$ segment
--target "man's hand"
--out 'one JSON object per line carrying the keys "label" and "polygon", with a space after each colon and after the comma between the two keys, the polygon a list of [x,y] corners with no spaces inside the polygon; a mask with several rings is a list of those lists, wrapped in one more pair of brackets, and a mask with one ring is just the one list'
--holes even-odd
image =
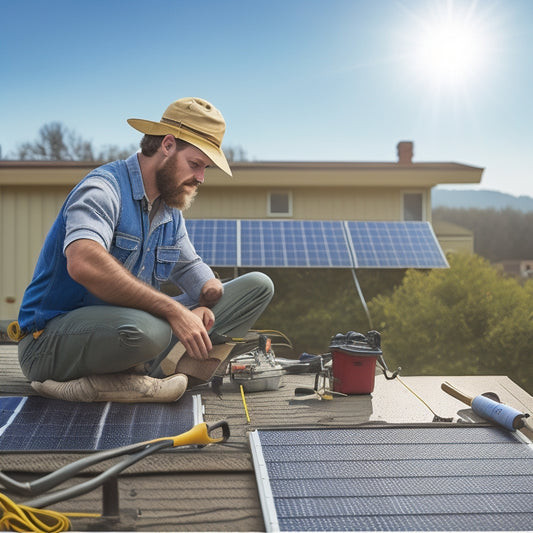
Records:
{"label": "man's hand", "polygon": [[[163,293],[140,281],[129,272],[98,243],[90,240],[80,239],[70,244],[66,250],[68,274],[77,282],[83,285],[94,295],[112,305],[141,309],[167,320],[176,336],[180,339],[190,356],[197,359],[206,359],[213,346],[207,332],[214,325],[214,315],[207,306],[202,306],[192,311]],[[222,284],[216,279],[212,288]],[[203,287],[210,289],[207,282]]]}
{"label": "man's hand", "polygon": [[175,335],[178,337],[186,349],[189,356],[195,359],[201,360],[209,358],[209,352],[212,348],[212,344],[207,331],[214,325],[214,316],[211,310],[205,307],[199,307],[191,311],[185,307],[180,307],[179,313],[167,318]]}
{"label": "man's hand", "polygon": [[223,294],[223,286],[219,279],[214,278],[205,282],[202,288],[199,301],[200,306],[211,308],[219,301]]}

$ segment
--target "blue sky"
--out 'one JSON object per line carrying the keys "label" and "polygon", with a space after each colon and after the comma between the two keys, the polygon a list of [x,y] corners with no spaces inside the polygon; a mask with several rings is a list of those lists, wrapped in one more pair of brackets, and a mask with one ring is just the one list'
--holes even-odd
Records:
{"label": "blue sky", "polygon": [[201,96],[222,110],[228,123],[225,146],[242,147],[251,161],[396,161],[396,145],[401,139],[414,141],[415,161],[453,161],[486,168],[480,188],[533,196],[533,0],[174,0],[141,2],[137,0],[30,0],[24,1],[0,0],[0,145],[5,158],[21,143],[36,140],[40,126],[58,120],[97,147],[137,145],[140,135],[125,123],[128,117],[158,120],[169,102],[185,96]]}

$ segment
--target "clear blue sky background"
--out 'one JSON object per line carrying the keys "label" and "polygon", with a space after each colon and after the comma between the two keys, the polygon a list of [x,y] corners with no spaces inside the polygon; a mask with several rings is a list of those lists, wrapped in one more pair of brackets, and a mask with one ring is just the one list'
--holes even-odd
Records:
{"label": "clear blue sky background", "polygon": [[[533,0],[165,0],[92,0],[85,2],[74,0],[0,0],[0,144],[4,159],[22,142],[36,140],[40,126],[58,120],[97,147],[137,145],[140,135],[125,123],[131,117],[158,120],[169,102],[184,96],[202,96],[221,109],[228,124],[225,146],[242,147],[250,160],[335,161],[395,161],[398,140],[412,140],[415,144],[415,161],[452,161],[486,168],[480,188],[533,196]],[[443,23],[448,23],[447,45],[461,47],[454,61],[465,61],[459,70],[443,55],[420,59],[420,55],[431,48],[430,40],[440,32]]]}

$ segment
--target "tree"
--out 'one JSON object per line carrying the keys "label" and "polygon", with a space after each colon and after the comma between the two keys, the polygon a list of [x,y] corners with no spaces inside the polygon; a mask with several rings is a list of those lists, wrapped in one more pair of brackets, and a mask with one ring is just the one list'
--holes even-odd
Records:
{"label": "tree", "polygon": [[467,374],[500,374],[508,376],[527,390],[533,391],[533,366],[530,362],[533,339],[533,279],[522,284],[504,275],[479,256],[463,254],[449,256],[450,269],[436,269],[428,272],[409,270],[402,283],[390,296],[377,296],[368,303],[377,329],[382,333],[384,353],[390,367],[402,366],[406,374],[417,375],[425,374],[442,375]]}
{"label": "tree", "polygon": [[[327,352],[331,338],[338,333],[344,333],[353,330],[365,333],[371,328],[355,286],[351,271],[347,269],[296,269],[281,268],[264,270],[272,278],[275,288],[274,298],[256,324],[256,328],[280,330],[291,338],[297,356],[304,351],[317,354]],[[357,274],[366,302],[378,294],[390,294],[403,278],[404,270],[384,269],[380,270],[359,270]]]}
{"label": "tree", "polygon": [[509,259],[529,259],[533,257],[533,233],[531,229],[533,225],[533,212],[523,212],[508,208],[500,210],[493,209],[461,208],[445,208],[441,207],[433,210],[433,220],[449,221],[469,229],[474,232],[474,252],[494,262]]}
{"label": "tree", "polygon": [[243,161],[247,161],[247,155],[245,150],[240,146],[223,146],[223,150],[226,157],[229,162]]}
{"label": "tree", "polygon": [[105,145],[100,151],[97,156],[97,160],[102,161],[112,161],[120,159],[125,159],[137,150],[137,148],[134,144],[124,148],[122,148],[116,145]]}
{"label": "tree", "polygon": [[42,126],[40,130],[36,141],[23,143],[17,149],[16,158],[21,160],[84,161],[111,161],[117,159],[125,159],[137,149],[134,145],[122,148],[116,145],[106,145],[96,154],[91,142],[86,140],[59,122],[52,122]]}
{"label": "tree", "polygon": [[22,160],[85,160],[90,161],[94,160],[93,150],[90,142],[85,140],[59,122],[52,122],[40,127],[39,134],[37,141],[24,143],[18,147],[18,158]]}

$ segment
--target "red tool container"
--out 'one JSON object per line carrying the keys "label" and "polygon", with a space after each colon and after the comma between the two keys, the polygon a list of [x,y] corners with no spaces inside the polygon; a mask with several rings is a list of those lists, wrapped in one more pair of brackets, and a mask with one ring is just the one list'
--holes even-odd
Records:
{"label": "red tool container", "polygon": [[379,343],[379,334],[365,336],[356,332],[349,332],[345,335],[338,334],[333,338],[329,347],[332,357],[333,390],[346,394],[370,394],[374,388],[376,361],[382,358],[382,352]]}

